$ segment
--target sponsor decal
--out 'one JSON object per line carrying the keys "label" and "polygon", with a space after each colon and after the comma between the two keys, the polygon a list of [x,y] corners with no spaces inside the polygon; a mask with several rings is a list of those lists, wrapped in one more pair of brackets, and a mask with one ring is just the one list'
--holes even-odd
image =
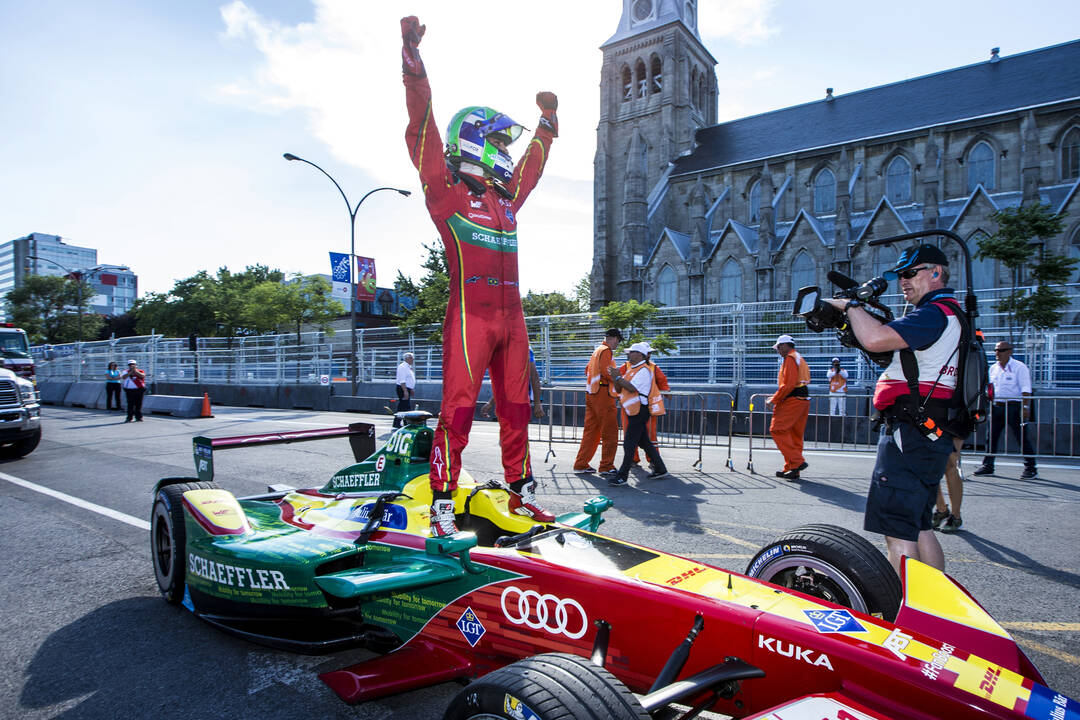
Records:
{"label": "sponsor decal", "polygon": [[756,576],[763,566],[782,554],[785,551],[779,546],[773,546],[760,555],[750,568],[747,574],[752,577]]}
{"label": "sponsor decal", "polygon": [[481,232],[474,230],[471,234],[471,238],[472,244],[477,244],[490,247],[494,249],[502,249],[517,250],[517,241],[515,236],[504,236]]}
{"label": "sponsor decal", "polygon": [[515,586],[508,586],[501,595],[501,607],[504,615],[512,624],[523,625],[535,629],[542,629],[550,634],[563,635],[571,639],[578,639],[584,635],[589,625],[587,615],[583,608],[576,600],[568,598],[562,599],[550,594],[541,594],[533,590],[522,590]]}
{"label": "sponsor decal", "polygon": [[464,283],[465,285],[476,284],[482,277],[478,275],[474,275],[466,279]]}
{"label": "sponsor decal", "polygon": [[508,694],[505,694],[503,711],[506,716],[512,720],[540,720],[540,717],[519,699]]}
{"label": "sponsor decal", "polygon": [[380,454],[376,462],[376,471],[381,473],[384,469],[386,464],[386,460],[385,455]]}
{"label": "sponsor decal", "polygon": [[905,660],[907,656],[904,652],[913,638],[909,635],[904,633],[899,629],[894,629],[882,643],[882,646],[887,649],[895,655],[901,660]]}
{"label": "sponsor decal", "polygon": [[509,208],[505,208],[505,216],[512,224],[515,220],[512,210]]}
{"label": "sponsor decal", "polygon": [[955,647],[947,643],[943,643],[940,649],[933,653],[930,661],[923,663],[922,674],[932,680],[936,680],[941,672],[945,667],[948,661],[952,656]]}
{"label": "sponsor decal", "polygon": [[285,580],[283,573],[276,570],[254,569],[223,564],[189,552],[188,572],[192,575],[203,578],[218,584],[233,587],[269,590],[287,590],[291,589]]}
{"label": "sponsor decal", "polygon": [[759,635],[758,648],[767,650],[781,656],[801,660],[812,666],[822,666],[833,672],[833,667],[829,658],[826,654],[790,643],[763,635]]}
{"label": "sponsor decal", "polygon": [[467,217],[471,219],[477,219],[491,221],[492,217],[489,215],[480,213],[468,212]]}
{"label": "sponsor decal", "polygon": [[471,647],[475,647],[478,642],[486,632],[486,629],[475,614],[471,607],[467,607],[456,623],[456,625]]}
{"label": "sponsor decal", "polygon": [[1038,720],[1075,720],[1080,717],[1080,703],[1062,694],[1036,683],[1031,689],[1031,696],[1024,711],[1026,716]]}
{"label": "sponsor decal", "polygon": [[[401,505],[384,504],[381,527],[392,529],[406,529],[408,522],[408,516],[406,511]],[[362,506],[353,508],[349,515],[348,520],[364,524],[369,520],[371,511],[376,503],[369,503]]]}
{"label": "sponsor decal", "polygon": [[990,666],[985,669],[984,675],[979,685],[979,689],[985,693],[987,698],[990,698],[993,694],[994,689],[1002,672],[1000,667]]}
{"label": "sponsor decal", "polygon": [[705,568],[698,566],[684,572],[679,575],[669,579],[665,583],[671,585],[676,585],[687,579],[703,572],[705,572]]}
{"label": "sponsor decal", "polygon": [[866,632],[866,628],[846,610],[805,610],[804,612],[820,633],[839,633]]}
{"label": "sponsor decal", "polygon": [[487,277],[487,284],[490,286],[498,286],[499,284],[499,279],[497,278],[491,277]]}
{"label": "sponsor decal", "polygon": [[194,445],[195,455],[202,457],[206,457],[208,458],[212,456],[212,447],[195,443]]}
{"label": "sponsor decal", "polygon": [[433,471],[434,477],[441,479],[443,477],[442,470],[445,464],[443,459],[441,446],[434,446],[430,460],[430,465]]}
{"label": "sponsor decal", "polygon": [[474,209],[483,207],[483,203],[481,201],[477,200],[475,201],[470,201],[470,207]]}
{"label": "sponsor decal", "polygon": [[398,432],[389,439],[386,446],[386,452],[407,456],[410,454],[411,447],[413,440],[413,435],[406,432]]}
{"label": "sponsor decal", "polygon": [[369,473],[357,473],[338,475],[332,479],[334,488],[339,489],[371,487],[379,485],[381,476],[380,472],[373,472]]}

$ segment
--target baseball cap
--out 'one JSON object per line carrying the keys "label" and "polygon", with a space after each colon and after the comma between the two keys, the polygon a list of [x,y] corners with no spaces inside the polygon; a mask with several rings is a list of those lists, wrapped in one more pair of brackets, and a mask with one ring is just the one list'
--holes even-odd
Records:
{"label": "baseball cap", "polygon": [[616,337],[620,342],[624,339],[622,334],[620,330],[616,328],[610,328],[605,332],[605,337]]}
{"label": "baseball cap", "polygon": [[638,352],[644,355],[648,355],[651,351],[651,348],[647,342],[637,342],[630,346],[627,352]]}
{"label": "baseball cap", "polygon": [[837,357],[833,357],[831,361],[832,363],[836,363],[840,362],[840,359]]}
{"label": "baseball cap", "polygon": [[948,260],[946,256],[938,247],[927,244],[906,248],[898,258],[896,266],[890,270],[883,272],[883,277],[890,281],[897,278],[899,272],[916,266],[920,264],[948,266]]}
{"label": "baseball cap", "polygon": [[779,345],[784,343],[794,345],[795,343],[794,339],[791,335],[785,334],[781,334],[777,339],[776,343],[772,346],[775,350]]}
{"label": "baseball cap", "polygon": [[132,365],[137,364],[136,360],[132,359],[130,359],[127,364],[130,365]]}

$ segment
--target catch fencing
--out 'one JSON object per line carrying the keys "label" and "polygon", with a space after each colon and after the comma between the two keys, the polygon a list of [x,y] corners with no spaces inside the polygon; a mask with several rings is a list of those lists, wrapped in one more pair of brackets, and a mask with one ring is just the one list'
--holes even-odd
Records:
{"label": "catch fencing", "polygon": [[[197,350],[188,350],[188,338],[167,338],[157,335],[33,348],[41,380],[102,380],[108,363],[136,359],[154,381],[280,385],[349,380],[352,335],[346,330],[333,335],[317,332],[223,338],[197,338]],[[629,328],[651,339],[664,334],[677,346],[670,354],[656,356],[672,384],[700,386],[771,383],[775,378],[777,358],[772,346],[778,334],[792,334],[814,377],[823,379],[833,356],[840,357],[853,385],[873,383],[878,371],[857,352],[839,345],[833,332],[811,333],[801,320],[791,315],[791,300],[661,308],[641,327]],[[979,325],[984,331],[989,349],[1000,339],[1012,340],[1016,358],[1027,363],[1038,387],[1080,388],[1080,285],[1061,286],[1069,300],[1062,326],[1051,333],[1018,328],[1012,315],[993,308],[1005,290],[991,290],[978,292]],[[589,354],[602,337],[604,326],[596,312],[570,315],[530,317],[525,320],[542,381],[547,387],[578,383]],[[357,329],[358,382],[392,382],[404,352],[413,351],[418,382],[442,381],[441,343],[430,339],[434,326],[411,335],[390,327]],[[900,296],[882,298],[900,316],[904,306]]]}

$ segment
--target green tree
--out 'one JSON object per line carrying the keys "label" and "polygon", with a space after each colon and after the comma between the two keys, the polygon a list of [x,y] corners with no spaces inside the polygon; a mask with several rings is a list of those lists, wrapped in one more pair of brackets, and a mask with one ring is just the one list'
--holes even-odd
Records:
{"label": "green tree", "polygon": [[301,344],[301,327],[306,323],[314,325],[329,335],[334,334],[330,323],[345,312],[344,305],[331,297],[332,288],[329,282],[320,276],[303,277],[297,274],[287,283],[268,281],[262,282],[252,288],[246,295],[247,306],[245,313],[249,323],[258,332],[274,332],[281,326],[287,324],[295,328],[297,345]]}
{"label": "green tree", "polygon": [[424,247],[427,254],[422,266],[425,271],[424,277],[417,283],[399,271],[394,284],[395,290],[399,296],[412,297],[416,299],[416,305],[394,317],[398,326],[404,332],[417,333],[422,326],[435,325],[434,329],[427,337],[433,342],[441,342],[443,324],[449,297],[449,274],[445,250],[439,242],[429,245],[425,243]]}
{"label": "green tree", "polygon": [[[994,235],[979,240],[976,257],[996,259],[1012,271],[1012,291],[998,302],[995,308],[1010,315],[1010,337],[1013,329],[1011,318],[1040,330],[1051,329],[1060,325],[1063,310],[1070,302],[1064,292],[1051,286],[1068,282],[1078,260],[1046,251],[1043,245],[1034,242],[1060,234],[1064,224],[1064,213],[1054,213],[1046,206],[1038,203],[998,211],[992,217],[999,227]],[[1026,266],[1036,288],[1030,295],[1020,288],[1022,271]]]}
{"label": "green tree", "polygon": [[32,343],[58,343],[73,342],[79,339],[80,325],[82,339],[96,339],[103,323],[102,316],[86,312],[89,300],[93,295],[92,286],[83,280],[57,276],[31,275],[26,278],[21,285],[6,294],[7,315],[12,323],[26,330]]}
{"label": "green tree", "polygon": [[581,312],[578,301],[567,297],[562,292],[536,293],[530,290],[522,300],[523,311],[525,316],[536,316],[573,314]]}
{"label": "green tree", "polygon": [[578,312],[584,313],[589,311],[591,307],[591,276],[587,272],[574,287],[573,295],[578,307]]}
{"label": "green tree", "polygon": [[659,310],[649,302],[641,303],[636,300],[628,301],[612,301],[598,310],[598,314],[606,327],[613,327],[621,329],[626,337],[617,349],[621,351],[636,342],[647,341],[657,354],[667,355],[678,347],[666,333],[661,333],[648,340],[646,332],[648,320]]}

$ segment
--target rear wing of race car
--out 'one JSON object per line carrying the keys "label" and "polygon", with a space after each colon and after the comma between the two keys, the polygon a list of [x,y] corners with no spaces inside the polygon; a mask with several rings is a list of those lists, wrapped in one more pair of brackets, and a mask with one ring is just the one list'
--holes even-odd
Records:
{"label": "rear wing of race car", "polygon": [[342,437],[348,437],[356,462],[363,461],[375,452],[375,427],[372,423],[358,422],[346,426],[303,431],[296,431],[215,438],[200,436],[193,438],[193,451],[195,468],[199,480],[209,482],[214,479],[214,467],[213,456],[215,450],[220,450],[261,445],[284,444]]}

